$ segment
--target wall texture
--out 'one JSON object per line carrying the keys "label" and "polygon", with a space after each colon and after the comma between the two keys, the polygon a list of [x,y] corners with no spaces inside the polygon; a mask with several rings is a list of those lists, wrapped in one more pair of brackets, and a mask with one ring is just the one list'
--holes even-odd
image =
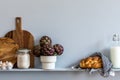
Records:
{"label": "wall texture", "polygon": [[[120,34],[120,4],[119,6],[120,2],[119,0],[0,0],[0,36],[2,37],[9,31],[15,29],[15,27],[14,22],[15,24],[14,17],[19,16],[23,17],[23,29],[25,29],[29,31],[34,35],[35,39],[35,44],[38,44],[39,40],[41,36],[46,35],[50,36],[53,40],[53,44],[58,43],[62,44],[64,46],[65,50],[63,55],[58,57],[58,59],[56,65],[57,68],[62,68],[69,67],[80,60],[81,59],[97,51],[99,51],[103,53],[109,57],[109,50],[112,43],[112,36],[115,32],[116,33]],[[65,79],[74,80],[81,80],[79,79],[86,80],[118,80],[119,78],[119,72],[116,73],[116,77],[103,78],[98,74],[89,75],[88,73],[82,72],[30,72],[0,72],[0,75],[1,79],[5,80],[9,80],[10,77],[13,80],[19,79],[28,80],[34,80],[32,79],[39,80],[67,80]],[[36,62],[35,64],[36,68],[40,68],[39,59],[40,58],[36,58]]]}

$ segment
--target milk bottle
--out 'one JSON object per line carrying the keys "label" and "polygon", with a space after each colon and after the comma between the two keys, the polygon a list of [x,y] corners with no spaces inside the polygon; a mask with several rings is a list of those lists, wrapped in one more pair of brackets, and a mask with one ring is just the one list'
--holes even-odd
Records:
{"label": "milk bottle", "polygon": [[113,65],[113,68],[120,68],[120,50],[119,39],[119,35],[118,34],[114,34],[113,37],[113,44],[110,50],[110,58]]}

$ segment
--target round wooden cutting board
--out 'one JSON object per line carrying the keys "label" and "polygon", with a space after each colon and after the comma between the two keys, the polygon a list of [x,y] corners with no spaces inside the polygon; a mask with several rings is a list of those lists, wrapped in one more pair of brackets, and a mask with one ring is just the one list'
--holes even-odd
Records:
{"label": "round wooden cutting board", "polygon": [[29,32],[25,30],[22,30],[22,22],[21,17],[16,17],[15,21],[16,27],[16,29],[7,33],[5,36],[6,37],[8,37],[12,39],[18,44],[20,48],[26,48],[31,50],[30,57],[30,68],[33,68],[34,66],[34,57],[33,53],[34,43],[34,39],[33,35]]}

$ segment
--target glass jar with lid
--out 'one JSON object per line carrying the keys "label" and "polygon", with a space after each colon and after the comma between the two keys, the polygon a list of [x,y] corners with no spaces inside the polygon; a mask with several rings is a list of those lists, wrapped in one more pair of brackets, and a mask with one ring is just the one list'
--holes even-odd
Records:
{"label": "glass jar with lid", "polygon": [[29,55],[30,50],[26,49],[19,49],[17,52],[17,67],[20,68],[24,69],[29,68],[30,64],[30,53]]}

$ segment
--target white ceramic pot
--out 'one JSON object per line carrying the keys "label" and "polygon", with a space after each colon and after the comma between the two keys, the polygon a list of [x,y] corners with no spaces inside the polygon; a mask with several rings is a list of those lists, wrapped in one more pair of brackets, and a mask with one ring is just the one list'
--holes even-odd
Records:
{"label": "white ceramic pot", "polygon": [[55,64],[57,57],[58,56],[40,56],[40,60],[42,64],[42,68],[45,69],[55,69]]}

